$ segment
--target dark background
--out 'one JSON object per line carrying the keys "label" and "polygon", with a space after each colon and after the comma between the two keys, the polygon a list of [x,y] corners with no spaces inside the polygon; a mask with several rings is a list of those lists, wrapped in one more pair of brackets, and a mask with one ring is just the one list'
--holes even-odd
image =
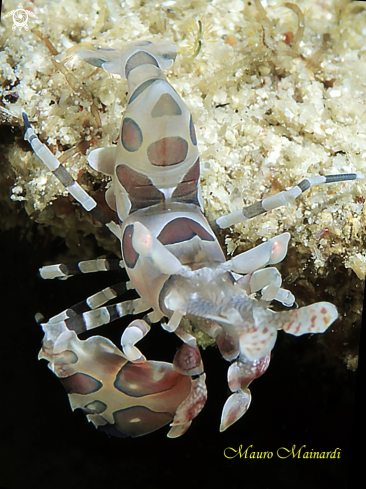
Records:
{"label": "dark background", "polygon": [[[60,255],[67,256],[66,247],[62,240],[40,230],[28,221],[27,228],[14,228],[1,234],[0,241],[2,261],[1,284],[1,357],[0,487],[8,489],[29,488],[73,489],[111,487],[155,489],[175,486],[247,488],[346,488],[349,475],[353,476],[360,468],[356,457],[361,455],[363,435],[360,416],[353,423],[353,414],[357,374],[346,369],[345,364],[317,342],[316,336],[296,338],[281,332],[274,350],[270,367],[263,377],[251,385],[253,400],[249,410],[242,419],[224,433],[219,433],[221,410],[229,393],[226,380],[227,364],[214,347],[202,352],[207,377],[208,399],[206,406],[185,435],[175,440],[166,439],[167,427],[141,438],[118,439],[109,437],[95,429],[79,410],[72,414],[67,396],[60,382],[48,368],[46,362],[36,360],[43,334],[33,315],[40,310],[47,318],[119,279],[118,273],[76,277],[65,281],[42,281],[36,270],[45,263],[57,262]],[[172,361],[180,341],[157,326],[138,345],[149,359]],[[316,451],[331,451],[340,447],[342,458],[333,460],[277,459],[276,452],[281,446],[290,449],[294,445]],[[226,447],[238,448],[241,444],[244,450],[251,444],[255,451],[273,451],[272,460],[226,459],[223,453]],[[132,319],[127,318],[104,328],[103,333],[118,344],[123,329]]]}

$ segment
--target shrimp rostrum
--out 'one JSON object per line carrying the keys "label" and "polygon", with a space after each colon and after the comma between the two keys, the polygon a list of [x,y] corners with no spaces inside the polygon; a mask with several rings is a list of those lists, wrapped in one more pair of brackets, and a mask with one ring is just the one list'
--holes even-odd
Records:
{"label": "shrimp rostrum", "polygon": [[[110,434],[121,436],[141,436],[170,423],[168,436],[173,438],[182,435],[202,409],[206,400],[205,374],[196,338],[183,325],[183,317],[187,317],[194,326],[214,339],[223,357],[229,362],[228,383],[232,393],[223,408],[220,430],[225,430],[243,416],[251,402],[250,383],[266,371],[279,329],[293,335],[324,332],[338,317],[337,308],[325,301],[276,313],[269,308],[273,300],[289,307],[294,305],[295,297],[281,286],[281,275],[275,267],[286,256],[290,233],[283,233],[252,249],[227,260],[203,212],[199,183],[200,168],[195,129],[189,110],[164,75],[163,70],[171,66],[177,54],[174,44],[136,41],[120,51],[107,49],[79,51],[79,57],[89,63],[126,79],[129,93],[117,145],[93,150],[88,157],[90,167],[111,177],[112,183],[106,194],[107,204],[118,213],[119,224],[114,223],[68,173],[36,135],[24,111],[25,136],[38,156],[80,204],[120,238],[123,260],[98,259],[76,264],[46,266],[41,269],[42,278],[67,278],[78,273],[87,273],[124,267],[130,280],[105,289],[41,324],[45,334],[40,355],[65,386],[73,409],[81,408],[95,425]],[[362,178],[361,173],[308,177],[297,185],[243,209],[217,219],[218,227],[225,228],[292,202],[305,191],[315,185]],[[174,333],[183,341],[171,364],[147,360],[135,344],[149,332],[151,323],[160,321],[167,332]],[[136,319],[127,326],[121,337],[121,351],[109,339],[96,335],[81,341],[79,335],[123,316],[145,312],[144,319]],[[135,289],[141,298],[108,304],[131,289]]]}

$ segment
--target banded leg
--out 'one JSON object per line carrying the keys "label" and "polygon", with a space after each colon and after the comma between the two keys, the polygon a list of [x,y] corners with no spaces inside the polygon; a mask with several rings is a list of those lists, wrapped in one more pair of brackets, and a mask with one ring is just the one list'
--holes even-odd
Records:
{"label": "banded leg", "polygon": [[103,325],[108,324],[124,316],[138,314],[148,310],[152,307],[146,303],[140,298],[136,299],[130,300],[107,306],[97,308],[78,315],[66,318],[60,321],[55,321],[56,315],[52,320],[47,323],[42,323],[41,326],[45,331],[45,326],[50,326],[63,324],[67,330],[75,331],[78,334],[85,332]]}
{"label": "banded leg", "polygon": [[36,135],[34,130],[30,124],[27,114],[22,110],[22,114],[26,131],[25,134],[24,139],[30,143],[34,152],[50,171],[54,174],[69,193],[73,196],[75,200],[81,204],[84,209],[91,213],[91,214],[96,220],[110,229],[113,234],[120,240],[120,227],[113,221],[109,217],[101,207],[97,203],[71,176],[58,160],[44,144],[42,144]]}
{"label": "banded leg", "polygon": [[122,295],[128,291],[134,289],[130,281],[122,282],[106,288],[65,310],[49,319],[48,322],[53,323],[65,320],[99,308],[108,302]]}
{"label": "banded leg", "polygon": [[303,180],[300,183],[289,190],[281,192],[242,209],[223,216],[216,220],[217,225],[221,228],[225,228],[253,218],[269,211],[285,205],[293,203],[297,197],[307,190],[316,185],[340,182],[359,179],[363,179],[364,175],[361,173],[350,173],[348,174],[344,174],[310,177]]}
{"label": "banded leg", "polygon": [[146,361],[145,357],[135,345],[139,341],[149,332],[151,328],[146,321],[142,320],[136,320],[129,324],[123,333],[121,338],[121,342],[122,350],[124,354],[129,361],[133,363],[140,363]]}
{"label": "banded leg", "polygon": [[115,259],[93,259],[95,260],[90,260],[71,263],[50,265],[42,267],[39,271],[42,279],[53,279],[57,278],[61,280],[65,280],[75,275],[82,274],[99,272],[100,271],[114,271],[122,269],[125,267],[123,260]]}

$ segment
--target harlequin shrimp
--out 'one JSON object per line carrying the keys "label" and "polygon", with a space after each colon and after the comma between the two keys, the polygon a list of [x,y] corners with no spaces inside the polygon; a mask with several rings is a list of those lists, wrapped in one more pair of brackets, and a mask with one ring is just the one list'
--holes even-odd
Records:
{"label": "harlequin shrimp", "polygon": [[[112,183],[105,196],[109,206],[117,212],[120,224],[114,223],[69,174],[37,136],[24,111],[25,137],[36,154],[76,200],[99,221],[107,226],[120,240],[123,260],[98,259],[69,265],[61,264],[42,267],[40,272],[43,279],[64,279],[77,274],[125,268],[130,280],[107,288],[57,315],[41,325],[45,333],[39,357],[47,360],[52,371],[60,378],[68,393],[72,409],[81,408],[95,425],[107,433],[119,436],[141,436],[170,424],[169,438],[180,437],[205,405],[207,395],[204,370],[196,338],[182,326],[184,316],[189,318],[196,327],[214,339],[223,357],[229,362],[228,384],[232,393],[223,407],[220,430],[225,430],[243,416],[251,402],[250,383],[264,373],[268,367],[278,330],[294,335],[323,332],[338,318],[337,308],[324,301],[296,309],[294,296],[282,287],[281,275],[273,265],[283,261],[291,235],[285,232],[252,249],[227,260],[203,212],[199,182],[200,169],[195,129],[190,112],[163,73],[174,61],[177,51],[174,44],[136,41],[120,51],[108,49],[78,51],[79,57],[92,65],[121,76],[128,81],[127,106],[122,119],[120,137],[116,146],[96,149],[89,154],[88,161],[92,168],[111,177]],[[308,177],[297,185],[243,209],[221,217],[216,222],[221,229],[290,203],[314,185],[364,178],[361,173]],[[166,332],[175,333],[183,342],[171,363],[147,360],[136,345],[150,330],[150,325],[160,321]],[[99,334],[82,341],[79,335],[129,314],[144,313],[145,317],[130,322],[121,336],[121,349]],[[134,288],[141,298],[107,304]],[[273,300],[293,309],[275,313],[269,308]]]}

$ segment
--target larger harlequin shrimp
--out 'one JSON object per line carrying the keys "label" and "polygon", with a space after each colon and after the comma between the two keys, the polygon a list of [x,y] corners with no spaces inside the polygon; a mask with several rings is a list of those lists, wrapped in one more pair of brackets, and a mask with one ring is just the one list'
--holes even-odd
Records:
{"label": "larger harlequin shrimp", "polygon": [[[163,74],[163,70],[172,66],[177,51],[173,44],[138,41],[129,44],[123,51],[105,49],[79,51],[79,57],[89,63],[127,79],[129,94],[117,146],[91,151],[88,160],[91,167],[111,177],[113,183],[106,194],[107,204],[118,213],[119,224],[114,223],[97,204],[70,176],[48,149],[39,141],[24,112],[25,136],[38,156],[80,204],[115,234],[121,242],[123,260],[96,260],[70,265],[54,265],[41,268],[42,278],[65,278],[77,274],[125,267],[130,280],[108,288],[41,324],[45,334],[39,358],[45,358],[68,392],[72,409],[81,408],[96,426],[111,434],[141,436],[170,423],[169,438],[183,435],[206,402],[205,374],[196,340],[181,324],[185,315],[200,329],[214,339],[223,357],[229,362],[228,383],[232,393],[223,409],[220,430],[225,430],[239,419],[248,409],[251,399],[249,383],[266,372],[279,329],[294,335],[324,332],[339,316],[334,305],[324,302],[276,313],[269,309],[271,301],[278,301],[287,307],[294,306],[294,296],[282,287],[280,273],[273,266],[285,258],[290,235],[284,233],[227,261],[203,212],[199,184],[199,158],[195,129],[189,110]],[[308,177],[296,186],[241,210],[219,218],[216,224],[224,228],[292,202],[313,185],[363,178],[361,174]],[[159,320],[166,331],[174,333],[184,342],[171,363],[147,361],[135,344],[148,333],[151,324]],[[78,335],[128,314],[148,314],[128,325],[121,337],[122,351],[106,338],[97,335],[82,341]],[[108,305],[104,305],[134,288],[141,298]],[[251,296],[255,291],[261,294],[260,301]]]}

